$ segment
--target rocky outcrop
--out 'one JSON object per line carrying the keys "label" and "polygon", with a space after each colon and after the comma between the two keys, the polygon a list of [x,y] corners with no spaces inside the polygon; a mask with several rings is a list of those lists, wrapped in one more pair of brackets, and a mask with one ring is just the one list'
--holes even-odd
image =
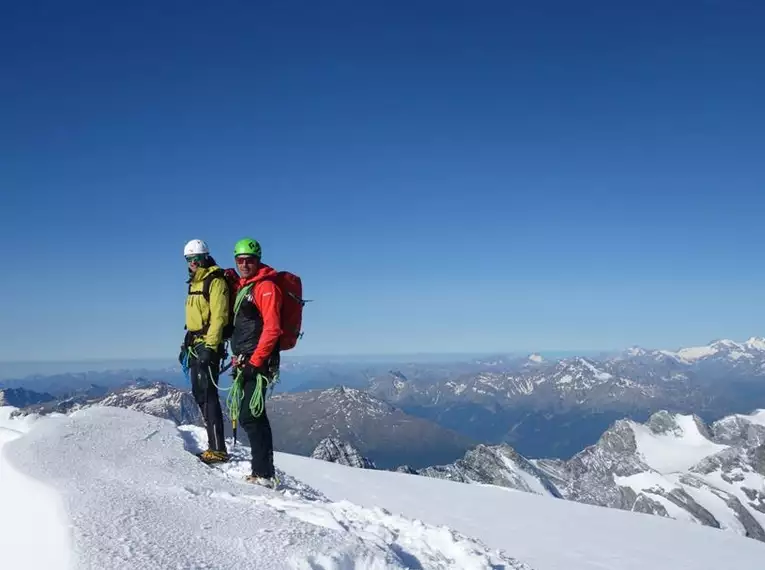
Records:
{"label": "rocky outcrop", "polygon": [[560,492],[544,473],[508,445],[503,444],[495,446],[480,445],[468,451],[464,457],[451,464],[425,468],[418,471],[420,475],[457,481],[490,484],[533,493],[551,495],[555,497],[561,497]]}
{"label": "rocky outcrop", "polygon": [[311,455],[312,458],[337,463],[348,466],[366,469],[375,469],[374,463],[365,457],[354,447],[350,443],[327,437],[320,442]]}

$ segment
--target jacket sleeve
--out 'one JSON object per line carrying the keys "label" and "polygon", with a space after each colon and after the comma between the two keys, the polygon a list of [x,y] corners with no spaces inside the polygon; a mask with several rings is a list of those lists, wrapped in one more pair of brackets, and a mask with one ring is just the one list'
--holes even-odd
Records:
{"label": "jacket sleeve", "polygon": [[216,278],[210,283],[210,313],[209,328],[205,337],[205,345],[216,350],[222,341],[224,326],[228,324],[228,310],[229,312],[228,288],[224,284],[223,280]]}
{"label": "jacket sleeve", "polygon": [[273,351],[282,333],[280,326],[281,319],[280,315],[282,300],[282,294],[279,288],[271,281],[262,281],[257,286],[254,301],[261,314],[263,321],[263,327],[258,344],[250,360],[251,364],[256,367],[263,366]]}

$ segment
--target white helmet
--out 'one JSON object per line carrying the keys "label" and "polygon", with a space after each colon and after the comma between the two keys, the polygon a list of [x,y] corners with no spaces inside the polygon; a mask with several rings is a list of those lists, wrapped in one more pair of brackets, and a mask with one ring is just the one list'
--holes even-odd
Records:
{"label": "white helmet", "polygon": [[184,257],[195,255],[209,254],[209,249],[207,245],[203,240],[197,239],[193,239],[186,244],[184,248]]}

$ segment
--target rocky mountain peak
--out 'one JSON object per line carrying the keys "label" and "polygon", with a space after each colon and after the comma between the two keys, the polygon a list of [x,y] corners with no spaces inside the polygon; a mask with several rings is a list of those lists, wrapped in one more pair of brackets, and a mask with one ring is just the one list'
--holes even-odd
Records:
{"label": "rocky mountain peak", "polygon": [[353,467],[368,469],[375,469],[374,463],[365,457],[352,445],[346,441],[341,441],[332,437],[327,437],[322,439],[312,453],[310,457]]}
{"label": "rocky mountain peak", "polygon": [[633,428],[633,422],[626,420],[618,420],[607,430],[602,435],[594,447],[596,447],[610,454],[631,454],[635,453],[637,448],[636,443],[635,432]]}
{"label": "rocky mountain peak", "polygon": [[464,457],[451,464],[430,467],[417,471],[419,475],[469,483],[485,483],[532,493],[561,497],[559,491],[547,476],[528,460],[506,444],[492,445],[480,444],[466,452]]}
{"label": "rocky mountain peak", "polygon": [[[685,430],[678,421],[678,416],[665,410],[661,410],[651,415],[646,425],[653,434],[660,435],[673,435],[678,437],[682,437],[686,434]],[[694,414],[690,416],[696,429],[701,436],[708,440],[712,440],[713,436],[704,422],[701,418]],[[689,416],[682,416],[686,418]]]}
{"label": "rocky mountain peak", "polygon": [[644,356],[648,354],[647,350],[641,347],[637,346],[632,346],[624,351],[624,356],[629,357],[635,357]]}
{"label": "rocky mountain peak", "polygon": [[89,402],[80,407],[89,407],[93,405],[121,407],[140,411],[170,420],[179,425],[187,424],[204,425],[203,418],[199,407],[190,392],[182,390],[163,382],[157,382],[139,381],[125,388],[113,392],[102,398]]}
{"label": "rocky mountain peak", "polygon": [[680,437],[683,433],[683,430],[678,424],[674,415],[665,410],[662,410],[651,415],[647,423],[647,425],[652,432],[656,434],[666,434],[671,433]]}
{"label": "rocky mountain peak", "polygon": [[713,423],[710,429],[713,440],[719,443],[730,445],[744,445],[748,447],[755,447],[765,443],[765,410],[759,410],[748,416],[737,414],[723,418]]}

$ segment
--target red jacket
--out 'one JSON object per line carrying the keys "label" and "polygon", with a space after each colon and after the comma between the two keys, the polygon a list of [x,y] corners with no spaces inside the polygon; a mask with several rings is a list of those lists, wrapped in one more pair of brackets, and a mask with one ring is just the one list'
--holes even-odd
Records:
{"label": "red jacket", "polygon": [[250,284],[254,284],[250,295],[248,295],[244,302],[251,300],[257,308],[261,315],[263,323],[262,331],[255,349],[250,359],[253,366],[260,367],[264,365],[276,346],[282,333],[280,312],[282,303],[282,292],[271,279],[266,279],[276,275],[277,271],[266,264],[261,263],[256,275],[247,279],[239,277],[232,269],[226,270],[226,274],[233,286],[233,294]]}

